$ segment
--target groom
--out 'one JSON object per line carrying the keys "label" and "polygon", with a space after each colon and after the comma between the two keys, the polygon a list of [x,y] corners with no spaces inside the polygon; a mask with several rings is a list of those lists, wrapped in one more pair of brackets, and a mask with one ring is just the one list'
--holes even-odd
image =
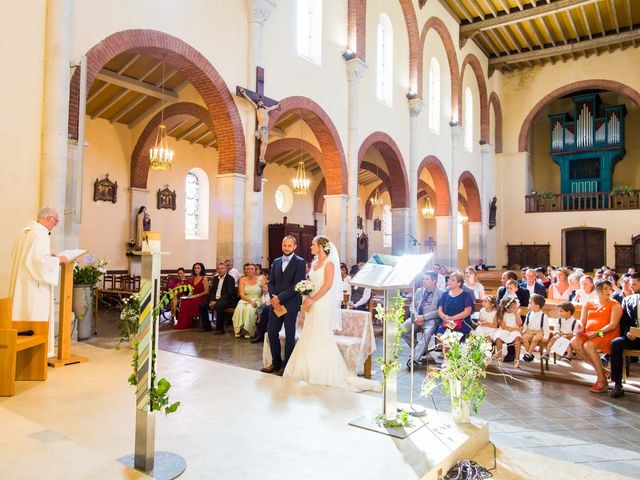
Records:
{"label": "groom", "polygon": [[[294,291],[295,284],[305,279],[306,267],[304,259],[294,254],[297,244],[295,237],[288,235],[282,240],[282,248],[283,256],[278,258],[273,262],[268,286],[272,307],[269,314],[268,331],[268,336],[272,359],[272,365],[260,370],[265,373],[275,373],[281,376],[292,352],[295,344],[295,328],[296,320],[301,304],[301,296]],[[279,336],[283,323],[285,327],[285,357],[283,365],[281,354],[281,348]],[[275,313],[282,305],[288,312],[279,317]]]}

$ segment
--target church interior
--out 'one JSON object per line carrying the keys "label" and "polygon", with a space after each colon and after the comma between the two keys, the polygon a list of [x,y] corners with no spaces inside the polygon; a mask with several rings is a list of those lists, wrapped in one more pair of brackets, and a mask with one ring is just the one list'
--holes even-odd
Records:
{"label": "church interior", "polygon": [[[50,237],[52,253],[80,249],[108,262],[105,274],[96,283],[83,339],[77,312],[71,322],[71,349],[90,361],[47,370],[46,381],[16,381],[12,396],[0,396],[2,478],[161,478],[116,461],[134,450],[136,396],[126,380],[131,368],[131,349],[117,331],[123,297],[140,292],[147,265],[139,252],[150,231],[159,237],[162,252],[153,274],[164,287],[181,266],[189,276],[198,261],[211,279],[221,261],[241,272],[248,262],[268,271],[281,252],[282,237],[296,236],[299,255],[310,263],[313,237],[327,236],[349,270],[375,255],[428,255],[430,266],[450,273],[482,264],[488,269],[477,274],[487,294],[496,295],[506,270],[570,266],[592,276],[604,266],[619,277],[640,267],[640,135],[640,32],[640,2],[631,0],[184,0],[180,2],[37,0],[3,3],[0,34],[7,70],[0,81],[5,116],[0,116],[5,234],[0,237],[0,299],[10,297],[12,249],[20,230],[47,205],[60,214]],[[158,375],[171,377],[172,393],[183,404],[174,414],[155,417],[156,450],[176,452],[187,461],[182,478],[335,478],[402,479],[441,478],[456,461],[468,457],[488,468],[497,463],[493,478],[640,478],[640,368],[630,362],[622,399],[588,392],[596,376],[587,363],[536,362],[486,375],[487,399],[472,424],[478,433],[449,425],[439,413],[449,411],[450,397],[441,393],[417,400],[429,409],[428,426],[401,440],[351,427],[347,422],[378,407],[380,394],[307,384],[263,373],[263,346],[237,334],[216,336],[199,328],[174,329],[170,312],[156,331]],[[417,395],[434,362],[409,370],[411,347],[399,353],[397,399]],[[369,378],[385,380],[375,359],[384,350],[375,289],[367,303],[373,348],[363,370]],[[55,316],[50,322],[61,345],[64,300],[59,286],[54,292]],[[8,372],[9,358],[0,349],[0,377]],[[0,348],[6,327],[0,318]]]}

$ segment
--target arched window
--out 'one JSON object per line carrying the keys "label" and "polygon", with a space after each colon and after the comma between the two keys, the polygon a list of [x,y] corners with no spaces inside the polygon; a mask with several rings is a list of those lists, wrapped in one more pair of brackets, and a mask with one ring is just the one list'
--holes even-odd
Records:
{"label": "arched window", "polygon": [[208,228],[209,224],[208,219],[208,208],[209,188],[207,175],[201,168],[195,168],[187,173],[185,181],[185,239],[208,239]]}
{"label": "arched window", "polygon": [[428,110],[429,108],[428,117],[428,129],[434,133],[439,134],[440,130],[440,86],[441,82],[440,75],[440,68],[439,63],[435,57],[432,57],[430,62],[429,71],[429,75]]}
{"label": "arched window", "polygon": [[465,88],[464,103],[464,146],[467,151],[472,152],[473,150],[473,97],[471,91],[469,87]]}
{"label": "arched window", "polygon": [[322,26],[322,0],[297,0],[297,51],[299,55],[311,61],[319,66],[321,62]]}
{"label": "arched window", "polygon": [[381,13],[378,24],[377,39],[377,98],[384,103],[390,106],[392,105],[393,88],[393,33],[390,19],[387,14]]}
{"label": "arched window", "polygon": [[383,242],[383,247],[388,248],[392,247],[392,214],[391,209],[389,205],[384,205],[382,215],[382,220]]}

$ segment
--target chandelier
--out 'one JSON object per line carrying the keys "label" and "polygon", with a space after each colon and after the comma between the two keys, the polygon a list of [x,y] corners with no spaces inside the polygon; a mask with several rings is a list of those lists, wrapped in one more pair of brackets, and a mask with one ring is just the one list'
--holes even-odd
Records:
{"label": "chandelier", "polygon": [[309,193],[310,183],[311,183],[309,178],[307,178],[304,163],[302,160],[298,164],[295,178],[292,180],[293,186],[293,193],[300,195],[305,195]]}
{"label": "chandelier", "polygon": [[431,198],[427,195],[425,199],[425,202],[423,207],[421,211],[424,218],[432,218],[434,215],[435,211],[432,205]]}
{"label": "chandelier", "polygon": [[166,127],[163,116],[164,111],[165,65],[163,58],[162,67],[162,93],[161,116],[161,122],[158,128],[155,144],[149,151],[150,165],[152,169],[161,170],[170,170],[174,156],[174,151],[169,148],[167,138]]}
{"label": "chandelier", "polygon": [[375,208],[383,206],[383,202],[381,196],[380,198],[379,190],[377,187],[374,193],[374,194],[370,199],[370,201],[371,205]]}

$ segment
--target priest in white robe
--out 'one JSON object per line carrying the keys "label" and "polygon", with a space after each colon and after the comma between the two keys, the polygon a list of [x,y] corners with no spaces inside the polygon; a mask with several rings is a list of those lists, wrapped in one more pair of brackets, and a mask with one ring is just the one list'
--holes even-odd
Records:
{"label": "priest in white robe", "polygon": [[9,289],[13,304],[12,317],[13,321],[49,321],[49,333],[48,356],[54,356],[54,306],[53,289],[58,284],[60,264],[67,261],[66,257],[53,255],[51,251],[50,233],[59,221],[58,211],[49,207],[44,207],[39,212],[37,221],[31,221],[20,233],[14,245],[12,256],[12,268]]}

